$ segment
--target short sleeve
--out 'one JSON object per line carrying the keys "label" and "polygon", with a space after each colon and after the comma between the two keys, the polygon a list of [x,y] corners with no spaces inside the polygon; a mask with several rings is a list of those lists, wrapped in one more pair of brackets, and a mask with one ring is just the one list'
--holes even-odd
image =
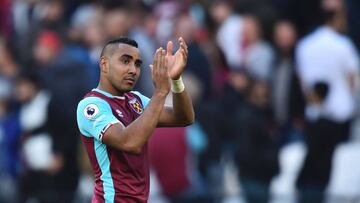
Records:
{"label": "short sleeve", "polygon": [[141,94],[140,92],[136,91],[132,91],[132,93],[133,93],[140,97],[142,103],[144,108],[146,108],[148,104],[150,101],[151,100],[147,97]]}
{"label": "short sleeve", "polygon": [[116,123],[120,122],[113,114],[110,105],[105,101],[99,98],[95,97],[88,97],[79,102],[77,109],[77,121],[80,132],[85,136],[94,138],[102,142],[102,136],[110,126]]}

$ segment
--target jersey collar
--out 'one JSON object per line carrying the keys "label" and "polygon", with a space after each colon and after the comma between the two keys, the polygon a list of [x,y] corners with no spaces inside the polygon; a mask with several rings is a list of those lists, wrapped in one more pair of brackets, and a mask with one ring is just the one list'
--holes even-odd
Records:
{"label": "jersey collar", "polygon": [[115,96],[105,91],[101,90],[97,88],[95,88],[91,91],[95,91],[104,95],[110,98],[116,98],[124,100],[126,98],[123,96]]}

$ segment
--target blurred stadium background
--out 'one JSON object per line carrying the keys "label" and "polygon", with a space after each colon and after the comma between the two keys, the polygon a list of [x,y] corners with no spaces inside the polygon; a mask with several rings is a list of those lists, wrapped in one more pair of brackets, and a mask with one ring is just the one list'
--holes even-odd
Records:
{"label": "blurred stadium background", "polygon": [[197,119],[195,124],[186,128],[157,129],[150,141],[151,182],[150,203],[209,203],[213,202],[226,203],[285,203],[306,202],[351,203],[360,202],[360,142],[359,95],[360,1],[356,0],[133,0],[0,0],[0,203],[49,203],[66,202],[83,203],[91,201],[93,186],[92,171],[82,147],[76,123],[75,110],[78,102],[86,92],[97,86],[99,74],[98,59],[103,45],[107,40],[120,36],[128,36],[138,41],[144,63],[141,77],[135,89],[150,97],[153,90],[149,67],[155,50],[182,35],[189,45],[188,65],[183,77],[187,88],[193,98]]}

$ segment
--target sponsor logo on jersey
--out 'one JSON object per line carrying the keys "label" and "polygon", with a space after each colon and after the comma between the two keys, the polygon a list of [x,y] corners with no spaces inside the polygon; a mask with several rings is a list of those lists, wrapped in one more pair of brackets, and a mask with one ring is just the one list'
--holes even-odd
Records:
{"label": "sponsor logo on jersey", "polygon": [[131,100],[130,99],[129,103],[131,107],[136,113],[140,114],[144,111],[143,110],[141,103],[135,98]]}
{"label": "sponsor logo on jersey", "polygon": [[85,108],[83,112],[85,117],[88,119],[91,119],[96,118],[94,117],[98,114],[99,110],[98,106],[95,104],[88,104]]}
{"label": "sponsor logo on jersey", "polygon": [[123,113],[119,110],[117,108],[116,113],[117,113],[119,117],[124,117]]}

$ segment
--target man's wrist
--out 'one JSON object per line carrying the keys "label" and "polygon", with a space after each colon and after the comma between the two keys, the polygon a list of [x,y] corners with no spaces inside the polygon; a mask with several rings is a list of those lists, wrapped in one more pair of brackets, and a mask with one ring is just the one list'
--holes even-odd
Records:
{"label": "man's wrist", "polygon": [[156,89],[153,95],[154,96],[164,98],[169,94],[164,91],[157,91]]}
{"label": "man's wrist", "polygon": [[179,79],[175,80],[171,80],[171,91],[174,93],[181,93],[185,90],[185,86],[182,80],[182,78],[180,75]]}

